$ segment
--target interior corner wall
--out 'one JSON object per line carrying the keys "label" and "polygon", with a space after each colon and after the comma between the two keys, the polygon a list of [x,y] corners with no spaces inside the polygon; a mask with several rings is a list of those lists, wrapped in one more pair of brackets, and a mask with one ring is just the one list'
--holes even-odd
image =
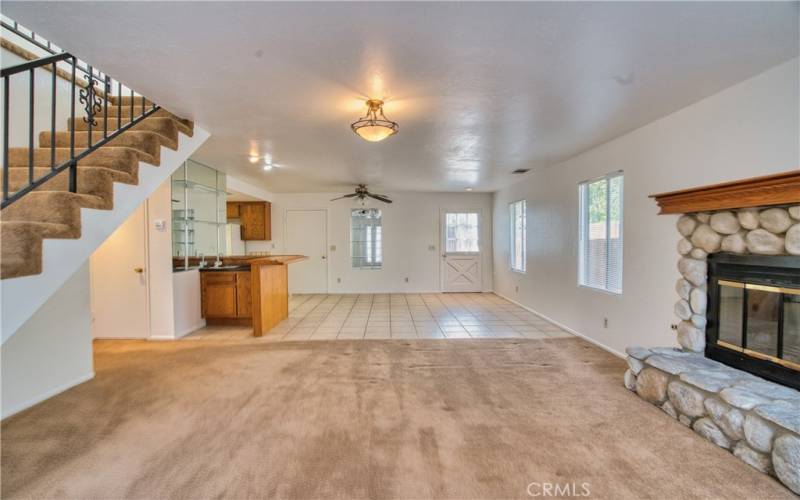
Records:
{"label": "interior corner wall", "polygon": [[89,262],[85,262],[64,285],[45,302],[40,309],[23,324],[14,336],[8,339],[0,349],[2,381],[2,418],[7,417],[82,382],[94,377],[91,320]]}
{"label": "interior corner wall", "polygon": [[[492,194],[486,193],[390,192],[393,204],[383,204],[377,201],[371,206],[383,209],[383,267],[379,270],[352,269],[350,255],[350,213],[357,206],[350,200],[329,201],[343,193],[274,194],[272,200],[272,242],[275,246],[273,253],[284,253],[292,251],[286,246],[284,229],[286,210],[316,210],[323,209],[327,211],[328,279],[328,293],[419,293],[440,291],[441,238],[440,233],[440,211],[444,209],[478,209],[482,212],[481,235],[483,290],[492,291]],[[335,245],[335,252],[329,249]]]}
{"label": "interior corner wall", "polygon": [[[678,345],[670,325],[677,322],[673,314],[677,274],[677,216],[657,215],[658,209],[650,194],[775,173],[800,168],[800,86],[798,60],[794,59],[636,130],[554,166],[531,174],[494,195],[494,247],[495,291],[620,354],[629,345]],[[624,170],[623,294],[613,295],[577,286],[578,236],[578,182],[617,170]],[[517,274],[508,269],[509,241],[508,203],[520,199],[527,199],[527,274]],[[608,328],[603,327],[603,319],[608,317]]]}

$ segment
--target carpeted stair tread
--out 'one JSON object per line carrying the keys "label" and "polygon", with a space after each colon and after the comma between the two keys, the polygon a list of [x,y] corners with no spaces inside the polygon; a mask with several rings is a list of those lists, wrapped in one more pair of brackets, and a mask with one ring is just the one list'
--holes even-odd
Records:
{"label": "carpeted stair tread", "polygon": [[[179,137],[178,136],[179,130],[176,121],[167,117],[149,117],[144,120],[134,125],[130,130],[141,131],[146,131],[156,133],[163,137],[162,144],[171,149],[176,150],[178,146]],[[116,131],[118,123],[115,118],[106,120],[102,118],[97,118],[93,127],[93,137],[98,137],[94,134],[103,134],[106,123],[108,127],[106,131],[110,134]],[[81,118],[76,118],[74,122],[76,131],[88,131],[89,124]],[[72,120],[68,120],[68,129],[72,128]],[[125,127],[125,122],[121,122],[121,126]]]}
{"label": "carpeted stair tread", "polygon": [[[160,165],[160,149],[164,141],[160,135],[153,132],[130,130],[110,140],[108,145],[127,147],[135,150],[140,160],[156,166]],[[88,148],[88,132],[81,132],[75,131],[75,146],[76,152]],[[55,146],[69,148],[72,132],[55,132]],[[50,132],[43,132],[39,134],[40,147],[47,148],[52,144]],[[98,141],[102,134],[93,134],[93,141]]]}
{"label": "carpeted stair tread", "polygon": [[[157,117],[172,118],[176,123],[176,125],[181,132],[190,137],[193,135],[193,129],[194,123],[190,120],[181,118],[162,108],[152,113],[148,118]],[[110,122],[113,118],[115,121],[118,115],[119,115],[124,126],[125,119],[130,120],[131,114],[130,107],[124,107],[119,108],[115,106],[108,106],[108,118]],[[134,109],[133,117],[135,118],[141,115],[141,110]]]}
{"label": "carpeted stair tread", "polygon": [[[135,96],[125,95],[119,96],[114,94],[113,90],[108,96],[109,103],[115,106],[119,104],[124,107],[126,106],[130,107],[131,102],[133,102],[136,109],[141,111],[143,96]],[[145,109],[151,108],[153,106],[153,102],[146,98],[144,98],[144,103]]]}
{"label": "carpeted stair tread", "polygon": [[65,191],[32,191],[20,199],[3,209],[0,213],[0,219],[7,221],[51,222],[68,225],[75,230],[78,236],[80,235],[81,219],[80,212],[81,208],[106,209],[108,203],[101,197],[89,194],[73,193]]}
{"label": "carpeted stair tread", "polygon": [[[79,166],[77,172],[77,192],[81,194],[90,194],[104,198],[105,202],[104,208],[113,206],[113,182],[119,182],[129,184],[134,184],[130,175],[124,172],[103,167]],[[64,170],[35,189],[35,191],[69,191],[69,170]],[[29,173],[27,168],[11,168],[9,172],[9,190],[14,193],[28,185]],[[40,178],[50,173],[51,169],[39,167],[34,169],[34,178]]]}
{"label": "carpeted stair tread", "polygon": [[[79,167],[83,166],[102,167],[119,171],[128,175],[133,183],[138,183],[139,157],[134,149],[123,147],[105,146],[89,154],[78,162]],[[9,148],[9,168],[28,168],[29,163],[28,148]],[[39,148],[34,150],[34,167],[51,168],[51,148]],[[55,148],[56,167],[71,158],[69,148]]]}

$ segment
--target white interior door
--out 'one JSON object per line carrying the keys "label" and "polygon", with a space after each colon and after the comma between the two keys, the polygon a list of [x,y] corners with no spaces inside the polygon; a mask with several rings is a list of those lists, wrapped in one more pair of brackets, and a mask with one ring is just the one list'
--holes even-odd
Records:
{"label": "white interior door", "polygon": [[145,264],[147,260],[146,211],[143,203],[90,257],[91,287],[91,297],[93,316],[92,330],[94,338],[149,338],[148,276]]}
{"label": "white interior door", "polygon": [[481,212],[474,210],[464,211],[443,211],[442,216],[442,274],[441,279],[443,292],[482,292],[481,252],[480,229]]}
{"label": "white interior door", "polygon": [[285,237],[287,254],[308,256],[308,260],[288,265],[289,293],[327,293],[328,283],[327,256],[327,230],[326,226],[327,212],[323,210],[287,210],[285,220]]}

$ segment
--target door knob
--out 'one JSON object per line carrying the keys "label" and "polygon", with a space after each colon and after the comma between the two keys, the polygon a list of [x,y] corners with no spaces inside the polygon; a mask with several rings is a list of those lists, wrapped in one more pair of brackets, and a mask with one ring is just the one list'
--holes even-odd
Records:
{"label": "door knob", "polygon": [[136,267],[132,270],[136,273],[140,273],[139,274],[143,273],[144,269],[141,267]]}
{"label": "door knob", "polygon": [[321,258],[324,260],[325,258],[326,260],[326,256],[324,254]]}

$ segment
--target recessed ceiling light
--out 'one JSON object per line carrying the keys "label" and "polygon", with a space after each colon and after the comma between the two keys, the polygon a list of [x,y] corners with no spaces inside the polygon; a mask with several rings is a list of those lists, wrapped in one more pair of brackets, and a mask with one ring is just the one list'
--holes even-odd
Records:
{"label": "recessed ceiling light", "polygon": [[367,114],[355,122],[351,124],[351,129],[362,138],[370,142],[379,142],[397,133],[399,129],[399,125],[395,122],[388,120],[384,114],[383,109],[384,101],[376,99],[371,99],[366,102],[368,109]]}
{"label": "recessed ceiling light", "polygon": [[250,156],[249,159],[250,163],[254,164],[258,162],[260,158],[257,156]]}
{"label": "recessed ceiling light", "polygon": [[474,188],[468,187],[464,189],[467,191],[473,191],[473,189]]}
{"label": "recessed ceiling light", "polygon": [[271,163],[265,163],[263,166],[263,170],[268,171],[272,170],[273,166]]}

